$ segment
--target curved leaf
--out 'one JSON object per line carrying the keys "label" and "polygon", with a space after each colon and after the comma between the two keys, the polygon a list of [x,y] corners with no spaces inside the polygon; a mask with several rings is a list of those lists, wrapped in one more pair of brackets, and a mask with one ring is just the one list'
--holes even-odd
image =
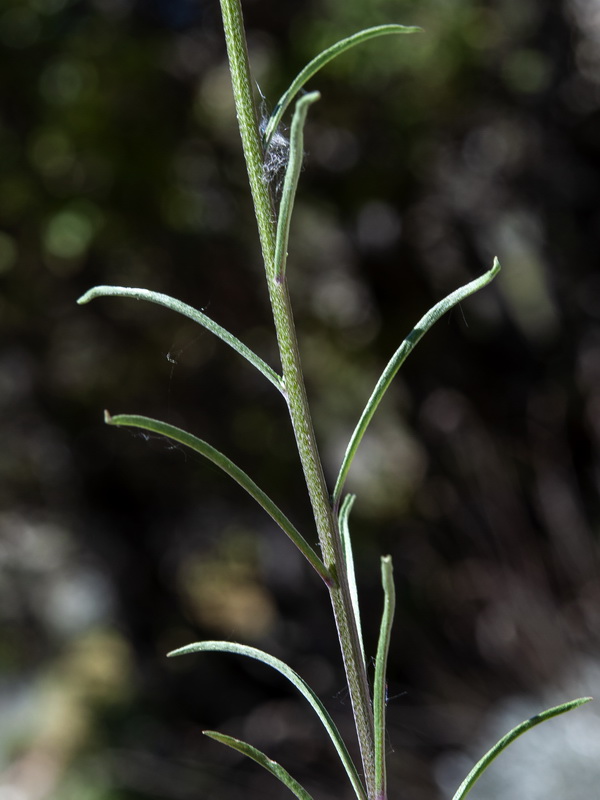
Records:
{"label": "curved leaf", "polygon": [[285,274],[291,216],[304,154],[303,131],[307,113],[310,106],[320,98],[318,91],[302,96],[297,102],[291,126],[289,159],[286,170],[280,205],[277,225],[275,259],[274,265],[276,280],[282,281]]}
{"label": "curved leaf", "polygon": [[218,732],[204,729],[203,733],[210,738],[228,746],[252,759],[281,781],[300,800],[313,800],[306,790],[277,762],[271,759],[261,751],[249,744],[245,742]]}
{"label": "curved leaf", "polygon": [[294,79],[274,108],[263,135],[263,145],[266,147],[274,133],[277,129],[285,112],[296,94],[320,69],[336,57],[354,46],[373,38],[385,35],[422,32],[421,28],[414,26],[406,26],[394,24],[378,26],[362,30],[336,43],[323,51],[309,62]]}
{"label": "curved leaf", "polygon": [[340,509],[339,520],[340,534],[344,551],[347,575],[350,594],[364,665],[366,663],[361,622],[355,569],[352,544],[349,526],[349,515],[355,500],[356,496],[352,494],[347,494]]}
{"label": "curved leaf", "polygon": [[339,503],[344,484],[353,459],[364,434],[378,406],[396,374],[408,356],[426,332],[449,310],[464,299],[490,283],[500,270],[500,263],[495,257],[493,267],[483,275],[451,293],[428,311],[402,343],[390,360],[379,379],[365,407],[348,444],[340,469],[332,497],[335,504]]}
{"label": "curved leaf", "polygon": [[583,697],[546,710],[521,723],[499,740],[476,764],[461,784],[452,800],[462,800],[470,791],[477,780],[501,752],[505,749],[518,737],[535,726],[551,718],[576,708],[592,700],[592,697]]}
{"label": "curved leaf", "polygon": [[374,694],[375,760],[377,797],[386,798],[386,762],[385,758],[386,710],[386,672],[390,640],[395,608],[395,589],[394,585],[392,560],[391,556],[382,556],[381,561],[382,584],[384,592],[384,604],[375,665]]}
{"label": "curved leaf", "polygon": [[329,572],[317,554],[291,522],[275,504],[254,482],[247,474],[222,453],[203,440],[175,426],[145,416],[124,414],[113,416],[105,411],[105,422],[110,425],[140,428],[164,436],[188,447],[213,462],[245,489],[267,512],[294,543],[328,586],[332,583]]}
{"label": "curved leaf", "polygon": [[91,289],[78,299],[78,304],[85,304],[96,298],[109,296],[124,297],[151,302],[160,305],[185,316],[203,326],[231,347],[250,362],[255,367],[283,394],[284,390],[282,381],[279,375],[255,353],[232,334],[200,311],[176,299],[164,294],[147,290],[146,289],[101,285]]}
{"label": "curved leaf", "polygon": [[367,800],[366,793],[355,766],[349,754],[338,729],[318,697],[303,679],[290,667],[282,661],[259,649],[241,644],[223,641],[202,641],[185,646],[169,653],[169,657],[201,652],[223,652],[246,656],[262,662],[271,667],[287,678],[309,703],[321,721],[333,743],[351,782],[358,800]]}

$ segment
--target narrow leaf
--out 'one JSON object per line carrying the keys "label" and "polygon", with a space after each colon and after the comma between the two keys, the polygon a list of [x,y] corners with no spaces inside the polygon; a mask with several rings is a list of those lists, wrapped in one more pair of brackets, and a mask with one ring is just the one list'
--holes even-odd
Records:
{"label": "narrow leaf", "polygon": [[497,742],[476,764],[461,784],[452,800],[461,800],[469,793],[473,786],[498,755],[512,743],[518,737],[538,724],[585,704],[594,698],[588,697],[583,697],[546,710],[534,716],[518,725]]}
{"label": "narrow leaf", "polygon": [[226,745],[252,759],[281,781],[300,800],[313,800],[306,790],[277,762],[271,759],[261,751],[249,744],[245,742],[218,732],[209,730],[202,731],[206,736]]}
{"label": "narrow leaf", "polygon": [[395,608],[395,590],[393,576],[393,569],[391,556],[382,556],[381,561],[382,584],[384,592],[384,604],[375,665],[374,692],[375,761],[377,797],[386,798],[386,771],[385,744],[386,722],[386,673],[390,640]]}
{"label": "narrow leaf", "polygon": [[263,145],[266,146],[277,129],[285,112],[296,94],[320,69],[336,57],[354,46],[373,38],[386,35],[422,32],[421,28],[414,26],[407,26],[391,24],[378,26],[362,30],[336,43],[323,51],[309,62],[294,79],[289,87],[279,100],[274,109],[265,130],[263,138]]}
{"label": "narrow leaf", "polygon": [[348,494],[343,501],[339,516],[340,534],[344,552],[349,588],[352,605],[364,663],[366,664],[359,605],[356,576],[351,537],[349,527],[349,516],[356,497],[354,494]]}
{"label": "narrow leaf", "polygon": [[339,503],[342,491],[353,459],[364,434],[378,406],[396,374],[416,345],[427,331],[448,311],[467,297],[489,284],[500,270],[500,263],[495,257],[493,267],[483,275],[454,291],[428,311],[402,343],[390,360],[379,379],[365,407],[348,444],[338,476],[333,494],[333,500],[335,504]]}
{"label": "narrow leaf", "polygon": [[319,718],[325,728],[335,747],[354,789],[356,796],[359,800],[367,800],[365,790],[354,764],[349,754],[338,729],[318,697],[303,679],[290,667],[282,661],[259,649],[236,643],[221,641],[202,641],[185,646],[169,653],[169,657],[201,652],[223,652],[246,656],[259,661],[271,667],[287,678],[309,703]]}
{"label": "narrow leaf", "polygon": [[296,105],[291,126],[290,141],[290,150],[279,209],[276,237],[275,266],[275,276],[278,281],[282,281],[285,274],[291,217],[304,154],[304,138],[303,134],[308,108],[321,97],[317,91],[300,98]]}
{"label": "narrow leaf", "polygon": [[280,392],[284,393],[282,380],[278,374],[255,353],[232,334],[200,311],[170,296],[144,289],[113,286],[98,286],[91,289],[78,299],[78,304],[85,304],[96,298],[111,296],[132,298],[138,300],[143,300],[160,305],[185,316],[203,326],[231,347],[245,358],[265,376]]}
{"label": "narrow leaf", "polygon": [[143,416],[126,414],[113,416],[105,411],[105,422],[110,425],[140,428],[161,435],[186,446],[210,460],[236,481],[258,502],[295,544],[313,567],[329,586],[332,582],[329,572],[317,554],[291,522],[272,500],[268,497],[245,472],[219,451],[203,440],[181,429],[167,423]]}

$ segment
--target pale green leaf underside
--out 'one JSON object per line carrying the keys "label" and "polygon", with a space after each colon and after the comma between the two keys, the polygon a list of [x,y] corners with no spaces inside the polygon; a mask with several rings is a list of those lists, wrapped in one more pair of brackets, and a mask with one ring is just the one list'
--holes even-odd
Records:
{"label": "pale green leaf underside", "polygon": [[474,784],[500,753],[505,749],[516,739],[524,733],[539,724],[554,717],[576,708],[592,700],[592,697],[583,697],[546,710],[523,722],[510,731],[491,748],[476,764],[461,784],[452,800],[463,800],[473,787]]}
{"label": "pale green leaf underside", "polygon": [[304,154],[304,139],[303,134],[306,117],[309,107],[321,97],[317,91],[300,98],[296,104],[291,127],[289,156],[279,208],[276,236],[275,265],[275,273],[277,281],[282,281],[285,275],[290,225],[294,202]]}
{"label": "pale green leaf underside", "polygon": [[422,318],[396,351],[385,368],[376,385],[364,409],[348,444],[339,472],[333,494],[334,503],[338,503],[353,459],[364,434],[378,406],[401,366],[425,333],[448,311],[467,297],[489,284],[500,270],[500,263],[496,257],[492,268],[483,275],[453,292],[430,309]]}
{"label": "pale green leaf underside", "polygon": [[271,667],[287,678],[309,703],[319,718],[325,728],[335,747],[354,789],[356,796],[360,800],[367,800],[363,785],[338,729],[318,697],[305,681],[290,667],[282,661],[259,649],[236,643],[221,641],[204,641],[191,644],[170,652],[168,656],[176,656],[200,652],[223,652],[246,656],[259,661]]}
{"label": "pale green leaf underside", "polygon": [[392,559],[390,555],[381,557],[381,565],[382,585],[384,592],[384,604],[377,649],[373,695],[375,742],[375,764],[377,797],[386,797],[386,761],[385,757],[386,711],[386,677],[388,654],[395,608],[395,590],[393,576]]}
{"label": "pale green leaf underside", "polygon": [[255,499],[290,538],[326,583],[331,583],[331,575],[317,554],[287,517],[244,471],[223,454],[205,441],[173,425],[140,415],[111,415],[105,412],[105,421],[110,425],[140,428],[166,437],[190,448],[211,461],[237,482],[241,486]]}
{"label": "pale green leaf underside", "polygon": [[263,143],[265,148],[281,122],[282,118],[297,92],[325,65],[335,58],[356,45],[373,38],[386,35],[415,33],[423,31],[420,27],[390,24],[378,26],[362,30],[336,43],[323,51],[309,62],[301,71],[292,82],[289,87],[279,100],[272,112],[263,136]]}
{"label": "pale green leaf underside", "polygon": [[124,297],[151,302],[160,305],[187,317],[207,329],[245,358],[269,380],[280,392],[284,393],[282,381],[279,375],[255,353],[231,333],[200,311],[176,299],[164,294],[144,289],[103,285],[92,288],[77,300],[78,304],[85,304],[96,298],[109,296]]}
{"label": "pale green leaf underside", "polygon": [[250,758],[260,765],[277,778],[300,800],[314,800],[306,791],[278,762],[271,759],[264,753],[248,743],[215,731],[206,730],[202,732],[207,736],[237,751]]}
{"label": "pale green leaf underside", "polygon": [[342,504],[339,515],[339,528],[343,547],[349,588],[350,595],[362,654],[363,662],[366,664],[361,621],[355,568],[352,543],[349,527],[349,516],[356,497],[354,494],[347,494]]}

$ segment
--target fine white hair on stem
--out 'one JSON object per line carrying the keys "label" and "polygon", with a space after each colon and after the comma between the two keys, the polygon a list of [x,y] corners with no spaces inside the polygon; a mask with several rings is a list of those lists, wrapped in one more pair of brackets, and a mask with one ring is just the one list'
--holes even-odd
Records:
{"label": "fine white hair on stem", "polygon": [[[263,172],[265,181],[270,185],[274,186],[276,192],[279,193],[281,189],[284,175],[289,160],[290,146],[290,141],[278,129],[271,138],[265,150]],[[265,118],[265,128],[267,121]]]}
{"label": "fine white hair on stem", "polygon": [[[277,195],[281,191],[284,173],[289,159],[290,147],[290,140],[283,134],[284,128],[280,125],[270,137],[266,143],[263,158],[263,174],[266,183],[273,187]],[[260,119],[259,128],[262,137],[268,128],[270,117],[267,108],[266,99],[257,83],[258,91],[261,97]]]}

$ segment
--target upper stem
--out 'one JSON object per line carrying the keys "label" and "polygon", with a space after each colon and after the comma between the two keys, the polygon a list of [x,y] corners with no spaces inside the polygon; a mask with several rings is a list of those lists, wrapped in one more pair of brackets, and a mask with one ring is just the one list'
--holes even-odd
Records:
{"label": "upper stem", "polygon": [[335,579],[329,588],[351,699],[369,798],[375,798],[374,726],[369,687],[353,610],[341,540],[336,516],[331,505],[322,467],[307,399],[289,294],[285,277],[277,279],[275,268],[276,218],[269,189],[263,175],[263,154],[252,87],[240,0],[220,0],[237,116],[255,211],[282,364],[284,387],[293,428],[315,520],[324,563]]}

